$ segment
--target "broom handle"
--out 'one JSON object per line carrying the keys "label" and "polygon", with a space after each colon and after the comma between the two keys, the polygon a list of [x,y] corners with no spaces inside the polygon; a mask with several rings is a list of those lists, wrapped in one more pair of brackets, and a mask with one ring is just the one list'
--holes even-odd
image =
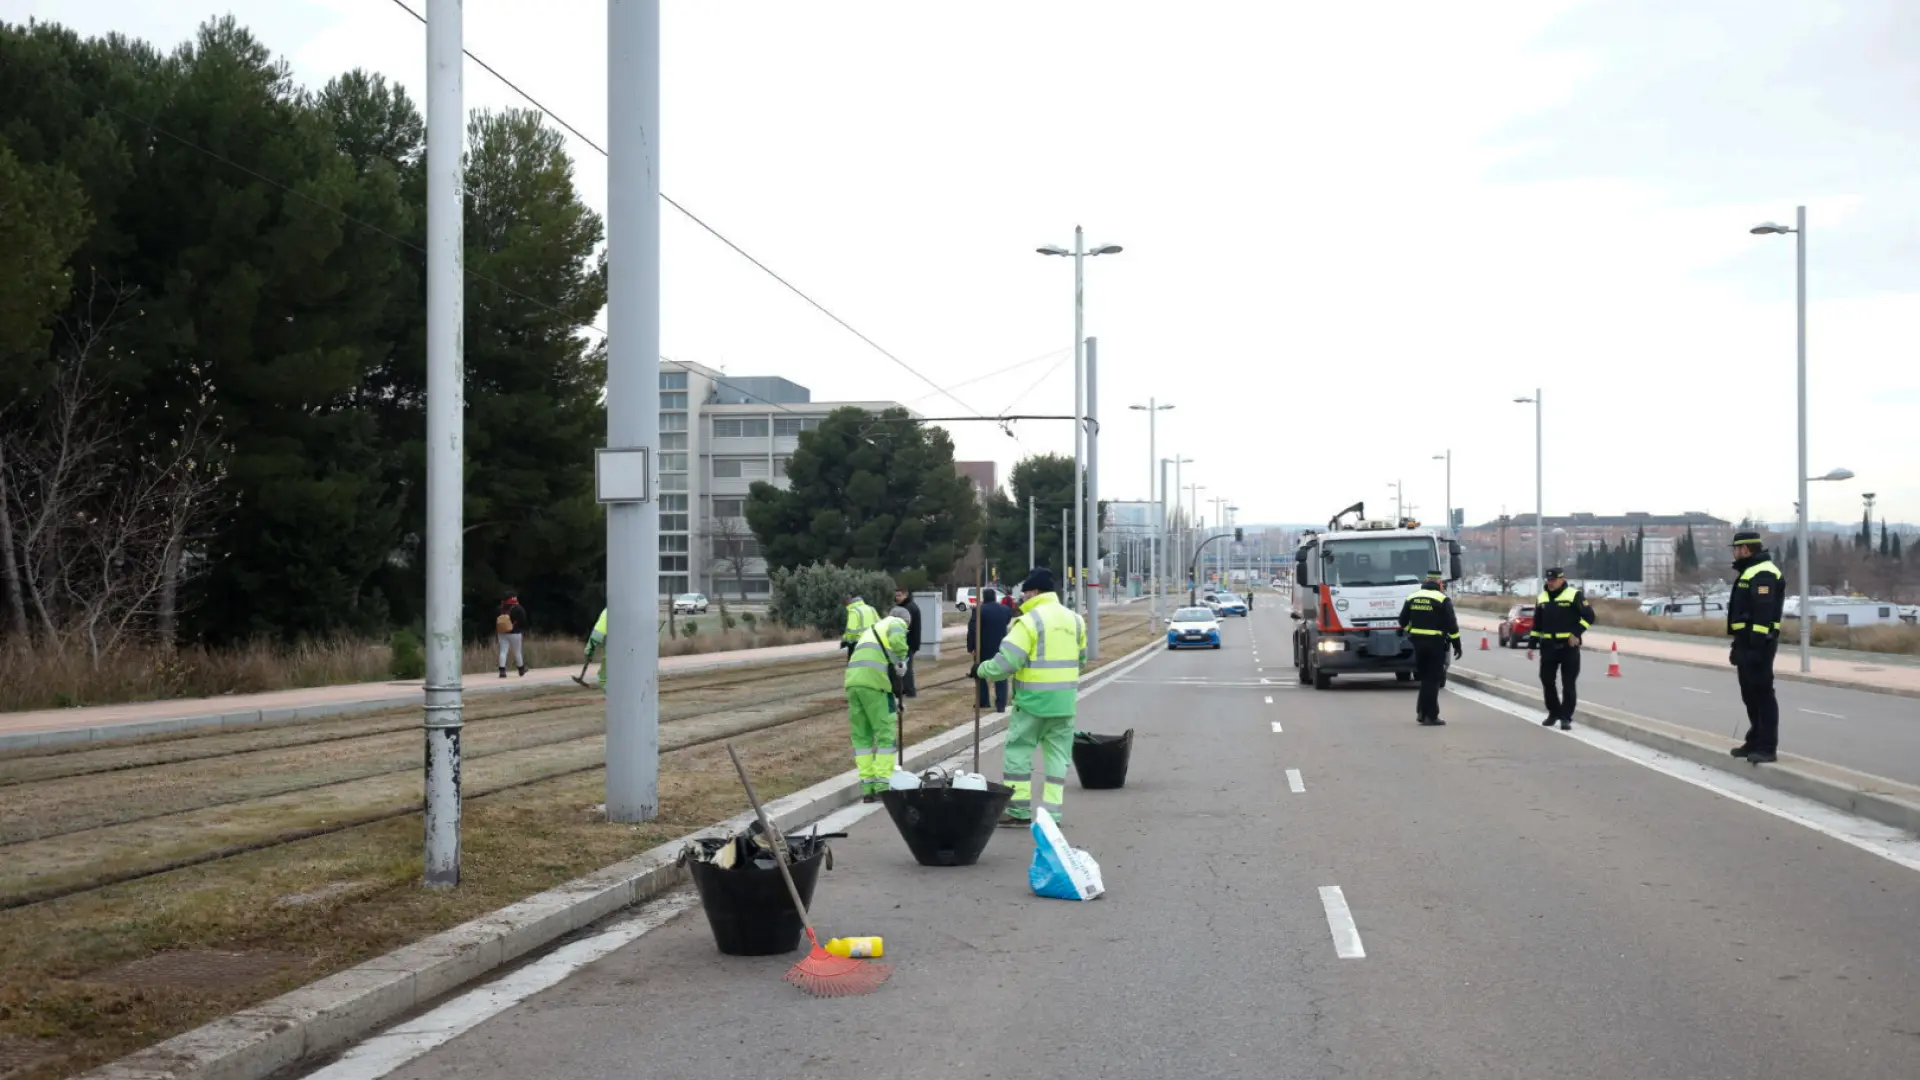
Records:
{"label": "broom handle", "polygon": [[772,825],[762,807],[752,784],[737,753],[729,741],[727,750],[746,791],[750,802],[774,851],[779,872],[811,941],[816,948],[819,944],[804,903],[801,899],[786,861],[786,844],[784,836],[775,832]]}
{"label": "broom handle", "polygon": [[[976,670],[980,660],[981,634],[983,627],[985,568],[984,559],[978,577],[973,614],[973,647],[970,658]],[[976,673],[974,680],[975,685],[972,689],[974,697],[973,722],[973,770],[977,775],[980,771],[980,684]]]}

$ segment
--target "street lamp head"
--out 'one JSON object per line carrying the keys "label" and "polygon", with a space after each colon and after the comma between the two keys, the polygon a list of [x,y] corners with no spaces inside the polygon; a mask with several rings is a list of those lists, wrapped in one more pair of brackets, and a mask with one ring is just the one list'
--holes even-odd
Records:
{"label": "street lamp head", "polygon": [[1793,228],[1769,222],[1753,226],[1749,231],[1755,235],[1784,234],[1795,232]]}
{"label": "street lamp head", "polygon": [[1119,253],[1123,251],[1122,245],[1113,244],[1099,246],[1087,253],[1090,255],[1102,255]]}
{"label": "street lamp head", "polygon": [[1534,403],[1535,399],[1532,397],[1517,397],[1513,399],[1513,403]]}
{"label": "street lamp head", "polygon": [[1073,253],[1056,245],[1046,245],[1036,249],[1037,252],[1044,255],[1067,256]]}
{"label": "street lamp head", "polygon": [[1842,481],[1852,479],[1855,475],[1851,470],[1844,468],[1835,468],[1822,476],[1809,479],[1821,481]]}

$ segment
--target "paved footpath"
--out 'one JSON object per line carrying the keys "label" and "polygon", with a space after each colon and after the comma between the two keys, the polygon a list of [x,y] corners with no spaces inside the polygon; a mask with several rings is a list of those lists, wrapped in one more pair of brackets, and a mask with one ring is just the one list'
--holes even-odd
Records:
{"label": "paved footpath", "polygon": [[418,1036],[355,1052],[310,1075],[316,1080],[409,1080],[859,1078],[1050,1077],[1163,1078],[1431,1077],[1913,1080],[1920,1041],[1920,846],[1715,775],[1685,783],[1597,732],[1558,733],[1468,693],[1443,697],[1444,728],[1415,726],[1411,686],[1353,678],[1324,693],[1295,687],[1279,605],[1228,623],[1223,651],[1156,655],[1084,702],[1084,729],[1139,732],[1127,788],[1093,793],[1068,782],[1067,836],[1099,858],[1110,895],[1087,905],[1035,898],[1027,888],[1028,836],[1002,830],[975,868],[918,868],[883,813],[855,824],[819,889],[815,917],[827,934],[883,934],[896,975],[872,997],[812,1000],[780,979],[792,958],[722,958],[697,907],[528,997],[480,987],[407,1025]]}
{"label": "paved footpath", "polygon": [[[1873,656],[1847,657],[1842,650],[1822,649],[1810,658],[1810,675],[1819,680],[1875,691],[1920,697],[1920,663],[1893,662]],[[1621,654],[1728,668],[1728,641],[1723,638],[1690,638],[1679,635],[1613,634],[1602,623],[1585,636],[1589,652],[1608,652],[1616,642]],[[1463,631],[1486,634],[1497,649],[1499,615],[1464,609],[1458,612]],[[1781,643],[1776,659],[1776,673],[1791,680],[1800,674],[1797,639]]]}
{"label": "paved footpath", "polygon": [[[50,733],[95,729],[101,737],[112,737],[116,728],[174,726],[218,726],[223,719],[228,726],[411,706],[421,702],[421,680],[352,684],[208,698],[170,700],[0,714],[0,745]],[[838,653],[838,642],[824,642],[666,657],[659,660],[662,674],[828,657]],[[465,674],[462,685],[468,694],[519,690],[567,683],[582,670],[577,666],[531,669],[526,675],[499,679],[491,672]],[[942,639],[965,638],[965,626],[944,628]]]}

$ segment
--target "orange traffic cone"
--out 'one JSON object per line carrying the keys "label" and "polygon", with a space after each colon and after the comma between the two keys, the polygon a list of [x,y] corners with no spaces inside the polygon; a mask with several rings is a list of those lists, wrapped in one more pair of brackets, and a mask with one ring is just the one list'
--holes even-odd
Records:
{"label": "orange traffic cone", "polygon": [[1490,648],[1487,636],[1483,634],[1480,646],[1480,651],[1489,651]]}
{"label": "orange traffic cone", "polygon": [[1622,676],[1618,656],[1617,641],[1611,644],[1610,661],[1605,677],[1617,678]]}

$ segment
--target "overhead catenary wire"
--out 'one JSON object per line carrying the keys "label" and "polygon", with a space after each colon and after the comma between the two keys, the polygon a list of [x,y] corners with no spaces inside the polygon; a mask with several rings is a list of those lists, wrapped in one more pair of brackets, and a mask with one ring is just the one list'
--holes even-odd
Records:
{"label": "overhead catenary wire", "polygon": [[[928,385],[939,395],[944,396],[975,415],[983,415],[976,409],[884,347],[747,251],[725,234],[662,191],[660,199],[717,239],[802,300],[901,368]],[[604,157],[608,155],[606,149],[472,52],[463,48],[465,55],[540,112]],[[425,26],[426,18],[403,0],[390,0],[395,5]]]}

